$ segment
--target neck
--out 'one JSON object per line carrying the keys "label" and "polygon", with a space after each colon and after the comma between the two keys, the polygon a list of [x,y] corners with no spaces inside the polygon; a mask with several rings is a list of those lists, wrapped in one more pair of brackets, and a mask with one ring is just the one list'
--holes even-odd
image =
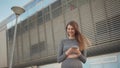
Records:
{"label": "neck", "polygon": [[75,39],[75,37],[71,36],[67,37],[70,39]]}

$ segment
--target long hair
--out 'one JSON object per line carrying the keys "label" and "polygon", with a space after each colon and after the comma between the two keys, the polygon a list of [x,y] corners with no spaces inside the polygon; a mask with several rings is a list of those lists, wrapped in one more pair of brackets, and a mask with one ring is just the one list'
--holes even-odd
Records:
{"label": "long hair", "polygon": [[[78,42],[80,51],[84,51],[82,50],[86,49],[86,45],[90,45],[90,40],[89,42],[88,38],[86,38],[81,32],[80,34],[79,28],[77,22],[74,21],[70,21],[66,26],[66,32],[67,30],[68,25],[70,25],[74,28],[75,32],[75,38]],[[68,36],[69,36],[69,35],[68,34]]]}

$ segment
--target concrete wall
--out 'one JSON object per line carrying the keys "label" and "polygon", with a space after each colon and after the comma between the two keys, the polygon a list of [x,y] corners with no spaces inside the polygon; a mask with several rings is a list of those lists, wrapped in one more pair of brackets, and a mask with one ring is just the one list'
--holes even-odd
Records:
{"label": "concrete wall", "polygon": [[[119,66],[120,62],[120,52],[116,52],[118,53],[114,53],[103,55],[95,56],[87,58],[87,62],[84,64],[83,65],[84,68],[120,68],[120,64]],[[35,66],[38,68],[61,68],[61,63],[52,63],[50,64],[43,65],[39,66]],[[102,58],[101,59],[101,57],[102,57]]]}
{"label": "concrete wall", "polygon": [[1,28],[0,29],[0,68],[4,68],[7,67],[7,50],[6,37],[6,26],[5,26]]}

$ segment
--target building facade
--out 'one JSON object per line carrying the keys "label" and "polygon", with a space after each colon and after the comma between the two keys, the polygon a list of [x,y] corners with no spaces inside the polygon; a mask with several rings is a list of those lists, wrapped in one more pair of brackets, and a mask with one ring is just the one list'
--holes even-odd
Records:
{"label": "building facade", "polygon": [[[92,45],[90,46],[88,46],[87,53],[88,58],[90,58],[89,60],[93,57],[103,55],[116,53],[119,54],[118,52],[120,52],[120,0],[58,0],[56,1],[45,8],[37,12],[21,22],[21,23],[18,24],[17,34],[16,41],[16,45],[14,57],[13,67],[15,68],[19,68],[37,66],[38,68],[42,68],[42,65],[53,63],[57,62],[56,61],[57,48],[61,40],[67,37],[66,30],[65,32],[65,27],[68,22],[72,20],[76,21],[79,25],[80,29],[80,31],[88,37],[92,43]],[[14,27],[11,27],[11,28],[7,30],[7,43],[8,61],[10,55],[13,39],[13,37]],[[90,67],[91,68],[102,68],[98,66],[99,67]],[[87,67],[85,68],[89,68],[89,65],[86,64]],[[120,67],[120,66],[115,67],[118,68]],[[106,67],[101,67],[104,68],[108,68]],[[117,63],[120,63],[120,59],[119,62]],[[120,58],[120,57],[118,58],[119,60]],[[60,65],[59,63],[58,66]]]}

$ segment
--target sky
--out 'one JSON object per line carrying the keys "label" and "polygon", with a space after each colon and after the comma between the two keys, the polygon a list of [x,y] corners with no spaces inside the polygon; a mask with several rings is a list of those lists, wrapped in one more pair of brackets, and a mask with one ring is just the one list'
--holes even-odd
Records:
{"label": "sky", "polygon": [[[38,11],[43,8],[44,8],[50,4],[56,1],[57,0],[0,0],[0,7],[2,10],[0,12],[0,23],[1,25],[0,26],[3,26],[2,23],[6,23],[6,22],[10,21],[12,22],[10,23],[6,24],[10,27],[14,25],[15,24],[11,24],[16,22],[14,22],[15,20],[14,16],[15,18],[15,16],[12,15],[14,14],[13,11],[12,12],[11,7],[15,6],[19,6],[24,8],[24,9],[27,11],[18,17],[20,18],[19,21],[21,21],[30,16],[37,11]],[[25,7],[26,3],[28,6],[28,3],[32,3],[31,2],[33,3],[31,4],[27,7]],[[12,19],[14,21],[11,21]],[[30,8],[29,10],[27,9]]]}
{"label": "sky", "polygon": [[11,9],[11,7],[15,6],[19,6],[22,7],[26,4],[32,0],[0,0],[0,9],[1,7],[0,12],[0,22],[7,18],[9,16],[13,13]]}

